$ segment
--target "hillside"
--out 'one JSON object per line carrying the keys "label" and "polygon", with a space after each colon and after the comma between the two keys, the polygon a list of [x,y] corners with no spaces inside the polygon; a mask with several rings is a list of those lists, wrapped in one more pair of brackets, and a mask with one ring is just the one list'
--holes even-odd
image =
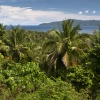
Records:
{"label": "hillside", "polygon": [[[74,20],[74,24],[72,25],[78,25],[78,24],[82,26],[98,26],[100,24],[100,20]],[[47,23],[43,23],[38,26],[55,26],[63,24],[62,23],[62,21],[57,21],[55,22]]]}

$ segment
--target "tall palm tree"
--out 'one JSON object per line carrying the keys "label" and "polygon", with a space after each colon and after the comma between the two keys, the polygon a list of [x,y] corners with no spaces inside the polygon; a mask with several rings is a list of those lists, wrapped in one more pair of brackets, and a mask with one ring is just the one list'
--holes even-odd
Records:
{"label": "tall palm tree", "polygon": [[10,48],[10,55],[12,55],[12,58],[17,61],[20,61],[23,56],[24,58],[24,51],[27,49],[26,42],[27,35],[23,29],[21,29],[18,25],[17,27],[11,26],[12,30],[5,36],[5,42]]}
{"label": "tall palm tree", "polygon": [[[62,29],[59,28],[59,31],[55,31],[54,35],[50,39],[46,41],[45,45],[44,46],[46,54],[47,52],[47,56],[46,60],[48,63],[50,67],[49,68],[48,74],[49,74],[54,71],[54,73],[58,70],[59,72],[59,68],[61,73],[61,69],[63,72],[66,68],[66,67],[70,66],[71,62],[77,59],[78,54],[81,53],[82,55],[83,51],[81,49],[77,48],[77,45],[75,45],[79,34],[78,33],[80,29],[81,31],[81,29],[79,25],[75,26],[73,26],[73,24],[74,20],[70,20],[71,19],[67,20],[64,20],[62,24]],[[50,52],[50,48],[52,49]]]}

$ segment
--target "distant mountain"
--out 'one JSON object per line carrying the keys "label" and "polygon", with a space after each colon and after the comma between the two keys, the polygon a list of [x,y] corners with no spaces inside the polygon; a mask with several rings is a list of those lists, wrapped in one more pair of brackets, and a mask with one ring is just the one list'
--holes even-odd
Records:
{"label": "distant mountain", "polygon": [[[78,25],[83,26],[98,26],[100,24],[100,20],[74,20],[74,26]],[[58,22],[45,23],[40,24],[39,26],[55,26],[59,25],[59,27],[62,23],[62,21],[56,21]]]}

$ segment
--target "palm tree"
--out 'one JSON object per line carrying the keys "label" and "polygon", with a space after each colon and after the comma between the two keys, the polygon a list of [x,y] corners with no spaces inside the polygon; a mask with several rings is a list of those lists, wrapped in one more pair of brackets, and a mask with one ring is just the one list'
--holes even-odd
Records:
{"label": "palm tree", "polygon": [[0,52],[4,57],[8,56],[8,53],[10,49],[9,46],[7,46],[1,39],[0,42]]}
{"label": "palm tree", "polygon": [[12,55],[12,59],[16,61],[20,61],[22,57],[23,58],[24,57],[24,53],[26,49],[27,51],[26,41],[27,35],[23,29],[21,29],[18,25],[17,27],[11,26],[12,30],[5,36],[5,42],[10,48],[10,54],[8,55]]}
{"label": "palm tree", "polygon": [[[76,40],[77,42],[78,37],[79,33],[78,35],[79,30],[81,30],[80,26],[79,25],[75,26],[73,26],[73,24],[74,20],[70,20],[71,19],[67,20],[64,20],[62,24],[62,29],[59,28],[59,31],[55,31],[54,35],[48,40],[48,38],[45,44],[44,45],[45,50],[46,48],[45,52],[47,55],[47,56],[46,60],[49,66],[50,66],[48,72],[49,75],[52,72],[56,73],[55,72],[55,71],[57,72],[56,75],[56,77],[58,72],[59,74],[59,68],[61,73],[62,72],[67,68],[67,67],[71,65],[71,62],[77,60],[77,58],[79,55],[79,53],[83,54],[83,51],[76,46],[78,45],[75,45]],[[51,48],[52,50],[49,49]]]}
{"label": "palm tree", "polygon": [[9,50],[9,46],[6,45],[3,40],[4,40],[4,36],[6,33],[6,26],[4,26],[4,25],[0,23],[0,52],[3,56],[7,56],[7,54]]}
{"label": "palm tree", "polygon": [[6,26],[4,26],[4,25],[0,23],[0,39],[2,39],[4,34],[6,33]]}

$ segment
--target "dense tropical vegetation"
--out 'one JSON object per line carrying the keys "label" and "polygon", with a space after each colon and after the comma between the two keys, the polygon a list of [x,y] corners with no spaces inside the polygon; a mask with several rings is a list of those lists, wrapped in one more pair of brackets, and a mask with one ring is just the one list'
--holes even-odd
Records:
{"label": "dense tropical vegetation", "polygon": [[94,30],[93,34],[84,33],[80,34],[79,31],[82,28],[78,25],[73,27],[73,24],[74,20],[64,20],[61,28],[58,27],[59,30],[50,30],[46,32],[30,31],[21,29],[20,26],[15,27],[11,26],[12,30],[6,30],[6,26],[2,24],[0,24],[0,100],[100,100],[100,26],[98,26],[98,30]]}

